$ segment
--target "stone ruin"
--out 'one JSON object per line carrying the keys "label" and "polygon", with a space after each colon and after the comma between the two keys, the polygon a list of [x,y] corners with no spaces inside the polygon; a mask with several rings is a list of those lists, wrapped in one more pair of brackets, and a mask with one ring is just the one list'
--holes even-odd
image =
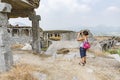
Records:
{"label": "stone ruin", "polygon": [[104,40],[99,42],[102,48],[102,51],[105,51],[112,48],[112,47],[116,45],[117,41],[116,40],[111,38],[112,39]]}
{"label": "stone ruin", "polygon": [[8,19],[11,18],[24,17],[22,18],[26,17],[30,17],[29,18],[32,22],[32,48],[34,53],[40,53],[41,50],[40,45],[39,29],[39,20],[41,20],[41,18],[38,14],[37,16],[36,13],[34,9],[38,7],[39,5],[40,0],[0,0],[0,72],[2,72],[6,71],[10,69],[13,63],[13,60],[10,48],[10,41],[9,43],[10,38],[7,31],[7,27],[9,26],[8,23]]}
{"label": "stone ruin", "polygon": [[49,47],[52,43],[52,42],[56,40],[52,40],[49,38],[54,37],[55,39],[55,37],[59,38],[57,37],[61,38],[56,41],[65,41],[66,40],[67,41],[76,39],[74,38],[75,36],[74,37],[75,32],[74,31],[64,30],[49,30],[47,31],[43,31],[43,35],[44,43],[43,42],[44,46],[45,47]]}
{"label": "stone ruin", "polygon": [[[66,48],[64,49],[68,48],[66,49],[73,48],[79,48],[80,42],[79,42],[76,40],[77,36],[77,32],[71,31],[67,33],[62,33],[61,37],[62,35],[62,39],[60,41],[56,41],[52,42],[52,43],[48,49],[47,48],[46,54],[48,55],[52,55],[56,54],[56,52],[60,50]],[[88,30],[87,30],[89,33],[89,39],[92,43],[94,39],[92,33]],[[81,30],[80,32],[82,32]]]}
{"label": "stone ruin", "polygon": [[[7,31],[7,27],[9,27],[8,23],[8,19],[11,18],[24,17],[22,18],[27,17],[28,17],[30,21],[31,19],[32,25],[32,48],[34,53],[40,53],[41,51],[41,46],[40,42],[41,40],[39,28],[39,22],[41,19],[40,15],[36,15],[36,13],[34,9],[37,8],[38,8],[40,0],[0,0],[0,72],[2,72],[6,71],[10,69],[13,63],[13,58],[10,48],[10,44],[9,46],[10,42],[9,43],[10,39],[10,38]],[[65,33],[67,34],[63,34],[63,39],[61,41],[60,45],[57,43],[55,43],[55,48],[58,46],[58,48],[64,48],[62,47],[68,48],[69,45],[69,48],[78,47],[79,44],[76,41],[75,43],[75,38],[76,34],[74,33]],[[105,42],[104,44],[104,40],[103,42],[98,43],[102,45],[99,46],[106,44],[106,43],[110,43],[112,47],[114,45],[113,41],[105,41]],[[90,37],[91,39],[89,40],[94,41],[93,36],[91,33]],[[18,31],[18,36],[19,34],[22,31]],[[67,42],[69,44],[65,45],[65,44]],[[103,47],[107,47],[109,48],[111,47],[105,46]],[[69,43],[69,40],[72,40],[72,42],[70,41]],[[67,41],[65,43],[65,39]],[[28,35],[31,34],[30,32]],[[51,47],[50,47],[50,48],[55,49]],[[49,48],[48,51],[50,50]],[[9,31],[11,31],[10,29]],[[55,51],[54,49],[53,51]]]}
{"label": "stone ruin", "polygon": [[[21,44],[29,43],[30,45],[32,42],[32,27],[28,26],[21,26],[17,25],[15,26],[9,25],[7,28],[7,30],[10,36],[11,40],[11,45],[14,44],[20,43]],[[40,44],[43,39],[43,31],[39,26],[39,32]]]}
{"label": "stone ruin", "polygon": [[[69,32],[71,33],[66,33],[62,35],[63,37],[64,38],[59,41],[56,41],[51,44],[53,45],[49,45],[51,46],[47,49],[46,54],[51,55],[57,54],[55,53],[60,50],[66,48],[64,49],[75,48],[79,48],[80,42],[79,43],[76,39],[77,35],[77,32]],[[96,40],[93,35],[90,31],[91,30],[87,30],[89,33],[88,39],[91,44],[91,46],[90,50],[96,52],[100,52],[100,53],[107,50],[112,48],[114,46],[116,46],[114,45],[118,42],[114,39],[116,38],[112,38],[100,41]],[[80,33],[84,31],[82,30],[81,30]],[[80,36],[82,36],[81,34]]]}

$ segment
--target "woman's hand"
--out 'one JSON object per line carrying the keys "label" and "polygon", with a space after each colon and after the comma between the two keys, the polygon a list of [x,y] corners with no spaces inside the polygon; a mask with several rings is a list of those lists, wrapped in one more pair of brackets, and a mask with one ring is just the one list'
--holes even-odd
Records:
{"label": "woman's hand", "polygon": [[77,41],[83,41],[85,39],[82,37],[80,37],[80,34],[82,33],[78,32],[77,35]]}
{"label": "woman's hand", "polygon": [[80,36],[80,32],[77,32],[77,40]]}

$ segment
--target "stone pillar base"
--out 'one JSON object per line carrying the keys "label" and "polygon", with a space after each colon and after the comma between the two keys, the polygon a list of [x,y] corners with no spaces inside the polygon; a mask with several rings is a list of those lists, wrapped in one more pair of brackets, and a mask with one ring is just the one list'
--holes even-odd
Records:
{"label": "stone pillar base", "polygon": [[13,56],[12,56],[9,44],[9,42],[8,42],[10,38],[9,37],[6,27],[0,27],[0,72],[8,71],[11,67],[13,63]]}

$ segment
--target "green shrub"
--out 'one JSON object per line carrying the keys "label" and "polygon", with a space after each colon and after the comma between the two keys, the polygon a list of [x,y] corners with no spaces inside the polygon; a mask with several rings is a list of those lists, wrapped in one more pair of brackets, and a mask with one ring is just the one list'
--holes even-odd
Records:
{"label": "green shrub", "polygon": [[120,56],[120,49],[118,49],[117,52]]}
{"label": "green shrub", "polygon": [[120,56],[120,49],[111,49],[107,51],[111,54],[119,54]]}

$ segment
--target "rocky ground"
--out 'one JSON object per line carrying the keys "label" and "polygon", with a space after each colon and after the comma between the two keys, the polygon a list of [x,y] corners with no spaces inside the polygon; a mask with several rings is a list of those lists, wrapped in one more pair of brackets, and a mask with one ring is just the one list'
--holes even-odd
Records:
{"label": "rocky ground", "polygon": [[43,54],[39,55],[33,55],[31,51],[27,51],[21,50],[17,49],[19,50],[13,50],[14,64],[13,68],[9,71],[5,73],[0,74],[0,80],[120,80],[120,62],[117,61],[113,58],[106,56],[95,56],[95,54],[88,52],[87,53],[87,64],[84,66],[82,66],[78,64],[80,60],[79,54],[79,50],[77,49],[68,49],[71,51],[67,54],[60,54],[58,55],[56,54],[52,56],[47,56]]}

